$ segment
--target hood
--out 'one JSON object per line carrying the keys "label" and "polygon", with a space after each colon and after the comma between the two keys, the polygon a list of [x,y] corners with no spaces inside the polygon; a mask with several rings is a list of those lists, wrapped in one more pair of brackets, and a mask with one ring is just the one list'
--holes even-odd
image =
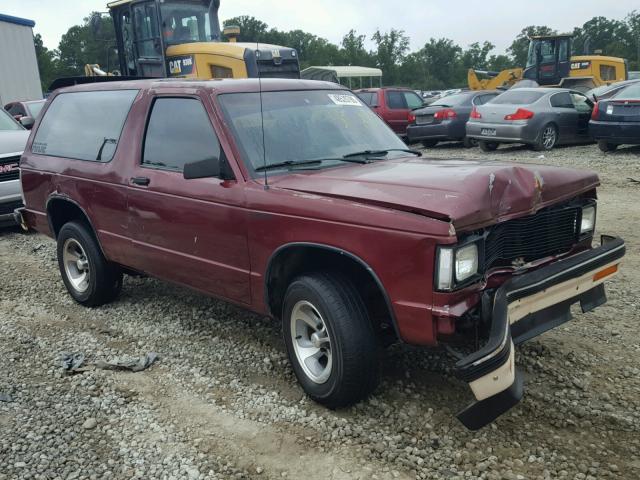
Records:
{"label": "hood", "polygon": [[31,131],[25,130],[0,130],[0,156],[10,153],[22,153],[25,147]]}
{"label": "hood", "polygon": [[375,162],[370,164],[333,168],[316,172],[296,173],[270,179],[270,185],[279,188],[340,198],[414,213],[450,222],[459,230],[483,227],[513,217],[531,214],[546,206],[572,198],[599,186],[599,178],[592,172],[540,165],[523,165],[455,159],[445,160],[412,157],[400,159]]}

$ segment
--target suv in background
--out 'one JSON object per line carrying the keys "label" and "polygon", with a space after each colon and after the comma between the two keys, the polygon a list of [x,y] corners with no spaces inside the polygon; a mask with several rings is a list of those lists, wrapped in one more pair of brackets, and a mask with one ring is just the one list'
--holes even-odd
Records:
{"label": "suv in background", "polygon": [[355,90],[356,95],[390,126],[395,133],[402,137],[406,137],[407,126],[413,121],[412,110],[422,107],[424,103],[423,99],[413,90],[407,88],[387,87],[373,88]]}
{"label": "suv in background", "polygon": [[375,388],[379,377],[379,347],[399,341],[420,346],[466,343],[454,368],[460,378],[469,384],[476,400],[457,417],[469,428],[479,429],[516,404],[523,394],[522,377],[515,365],[515,346],[569,320],[571,304],[579,303],[586,312],[607,302],[603,282],[616,274],[625,249],[622,239],[609,237],[603,245],[593,246],[599,178],[592,172],[540,165],[421,158],[421,153],[411,150],[348,89],[324,82],[275,79],[200,81],[170,79],[89,84],[55,91],[27,145],[20,166],[26,206],[15,214],[22,224],[56,238],[59,269],[68,293],[80,304],[95,307],[114,300],[122,287],[123,273],[143,273],[180,284],[280,320],[291,366],[308,396],[333,409],[365,399]]}
{"label": "suv in background", "polygon": [[4,109],[26,128],[31,129],[42,109],[46,101],[44,100],[35,100],[31,101],[13,102],[5,105]]}
{"label": "suv in background", "polygon": [[7,112],[0,109],[0,227],[14,224],[14,210],[22,206],[22,200],[19,176],[19,161],[29,136],[29,132],[16,122]]}

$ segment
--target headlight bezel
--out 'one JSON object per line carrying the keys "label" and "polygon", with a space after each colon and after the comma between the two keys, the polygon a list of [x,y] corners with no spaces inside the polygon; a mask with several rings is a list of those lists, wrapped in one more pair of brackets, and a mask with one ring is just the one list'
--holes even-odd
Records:
{"label": "headlight bezel", "polygon": [[[582,206],[580,210],[580,217],[578,222],[578,234],[581,239],[583,239],[594,235],[596,226],[597,216],[597,202],[593,201]],[[583,224],[585,217],[585,211],[590,211],[592,216],[591,227],[587,229],[583,230]]]}
{"label": "headlight bezel", "polygon": [[[436,252],[436,261],[434,267],[434,285],[436,291],[449,292],[459,289],[476,282],[481,276],[484,243],[481,236],[473,235],[459,243],[450,245],[439,245]],[[457,279],[457,262],[458,252],[473,248],[474,246],[476,250],[475,271],[461,280]]]}

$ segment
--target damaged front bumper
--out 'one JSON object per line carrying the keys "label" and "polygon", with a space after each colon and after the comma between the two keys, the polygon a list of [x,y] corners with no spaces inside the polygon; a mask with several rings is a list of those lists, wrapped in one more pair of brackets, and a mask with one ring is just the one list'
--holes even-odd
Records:
{"label": "damaged front bumper", "polygon": [[476,430],[490,423],[519,402],[523,394],[523,383],[522,376],[515,367],[514,346],[571,320],[570,305],[580,302],[583,313],[589,311],[605,303],[606,299],[603,283],[617,272],[620,261],[625,253],[625,242],[619,238],[609,238],[602,246],[577,254],[526,274],[512,278],[497,289],[492,303],[490,336],[484,347],[456,363],[456,372],[458,377],[469,383],[476,401],[457,415],[459,420],[469,429]]}

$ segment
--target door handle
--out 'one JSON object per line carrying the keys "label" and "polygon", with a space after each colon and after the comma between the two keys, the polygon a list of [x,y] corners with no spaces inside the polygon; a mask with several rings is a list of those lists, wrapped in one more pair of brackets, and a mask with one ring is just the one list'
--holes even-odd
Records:
{"label": "door handle", "polygon": [[131,179],[131,183],[136,185],[147,186],[150,184],[150,179],[147,177],[132,177]]}

